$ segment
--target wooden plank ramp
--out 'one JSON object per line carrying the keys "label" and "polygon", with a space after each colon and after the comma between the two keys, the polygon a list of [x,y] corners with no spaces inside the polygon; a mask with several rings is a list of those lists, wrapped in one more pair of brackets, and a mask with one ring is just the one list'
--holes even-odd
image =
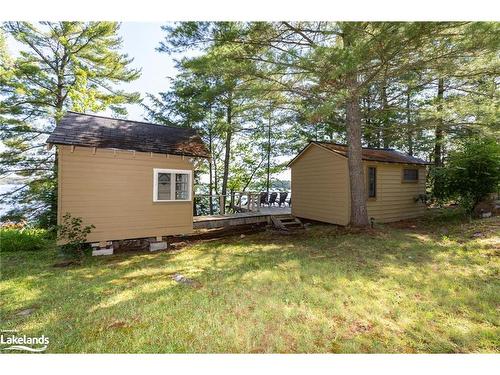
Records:
{"label": "wooden plank ramp", "polygon": [[278,216],[290,216],[291,212],[290,207],[282,208],[275,207],[273,208],[264,208],[257,212],[246,212],[222,215],[200,216],[193,217],[193,229],[209,229],[244,225],[265,223],[272,224],[272,217]]}

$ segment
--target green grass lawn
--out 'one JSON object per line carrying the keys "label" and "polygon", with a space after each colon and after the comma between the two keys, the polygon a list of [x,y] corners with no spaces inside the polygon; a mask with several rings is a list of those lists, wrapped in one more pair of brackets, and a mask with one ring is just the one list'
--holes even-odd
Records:
{"label": "green grass lawn", "polygon": [[[60,260],[57,251],[2,253],[1,258],[1,329],[19,329],[21,334],[32,335],[44,334],[51,339],[47,352],[240,352],[251,353],[274,352],[393,352],[402,353],[425,352],[500,352],[500,279],[499,218],[492,218],[468,223],[456,221],[444,223],[436,219],[422,220],[412,225],[385,225],[364,233],[354,233],[328,225],[316,225],[301,233],[286,236],[270,232],[194,244],[177,252],[125,254],[101,258],[86,258],[81,266],[56,268],[52,265]],[[172,280],[173,273],[179,273],[200,283],[198,287],[185,286]],[[28,308],[34,308],[32,315],[22,317],[16,314]],[[480,238],[472,235],[481,231]]]}

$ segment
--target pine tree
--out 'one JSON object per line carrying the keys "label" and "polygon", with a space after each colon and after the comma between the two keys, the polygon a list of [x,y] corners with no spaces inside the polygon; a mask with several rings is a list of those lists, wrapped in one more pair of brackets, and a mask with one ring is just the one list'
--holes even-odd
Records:
{"label": "pine tree", "polygon": [[[326,117],[329,111],[334,111],[345,117],[345,132],[348,145],[348,159],[351,191],[351,225],[364,226],[368,223],[361,156],[361,148],[363,136],[363,124],[369,133],[369,141],[385,147],[398,143],[404,133],[399,123],[403,117],[396,107],[397,100],[391,105],[389,96],[396,92],[405,93],[404,89],[397,86],[411,75],[419,72],[424,83],[429,73],[462,56],[467,60],[473,58],[483,47],[494,42],[496,34],[492,25],[484,26],[465,22],[412,23],[378,22],[335,22],[280,22],[263,27],[256,23],[253,43],[264,45],[277,51],[275,60],[265,62],[283,67],[282,83],[286,91],[316,104],[316,108],[307,114],[311,118]],[[440,124],[437,120],[436,125],[438,141],[433,144],[439,144]],[[372,99],[375,91],[378,97],[374,103]],[[362,103],[366,104],[366,111],[362,111]],[[411,113],[405,105],[406,116]]]}
{"label": "pine tree", "polygon": [[35,24],[24,22],[5,22],[2,29],[22,45],[19,55],[6,70],[1,82],[0,122],[2,126],[1,139],[7,149],[1,153],[0,176],[18,175],[24,179],[21,186],[2,196],[17,205],[6,217],[37,219],[41,225],[47,226],[55,224],[57,204],[57,155],[52,151],[46,150],[44,142],[66,110],[85,111],[99,111],[109,108],[118,116],[126,115],[124,104],[135,103],[140,100],[138,93],[129,93],[117,88],[119,84],[132,81],[139,77],[141,71],[130,67],[133,59],[120,52],[122,40],[118,35],[119,24],[115,22],[42,22]]}
{"label": "pine tree", "polygon": [[[214,181],[210,180],[210,193],[213,185],[217,194],[228,196],[229,189],[245,189],[250,186],[255,176],[260,176],[254,168],[256,164],[249,168],[244,167],[248,155],[262,152],[253,146],[259,142],[255,138],[262,128],[259,117],[268,106],[269,101],[273,96],[268,82],[264,88],[258,77],[260,73],[255,63],[249,59],[241,58],[251,49],[244,43],[234,43],[238,40],[246,40],[247,27],[245,23],[222,22],[205,23],[187,22],[163,27],[167,34],[158,51],[166,53],[183,52],[197,48],[200,53],[196,56],[182,59],[177,66],[180,72],[175,78],[170,92],[160,94],[159,98],[150,97],[152,103],[148,117],[168,123],[176,122],[189,126],[196,126],[201,128],[214,155],[210,167]],[[239,144],[242,139],[252,142],[250,146]]]}

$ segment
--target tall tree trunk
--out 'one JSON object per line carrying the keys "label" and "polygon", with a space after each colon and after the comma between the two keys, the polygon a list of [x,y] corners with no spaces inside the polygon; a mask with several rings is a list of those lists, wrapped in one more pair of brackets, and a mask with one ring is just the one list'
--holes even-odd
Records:
{"label": "tall tree trunk", "polygon": [[233,130],[232,127],[232,99],[230,95],[227,107],[227,118],[226,122],[227,127],[225,143],[225,149],[224,164],[222,185],[221,189],[221,193],[224,197],[223,198],[224,205],[225,204],[227,197],[226,198],[228,179],[229,173],[229,169],[231,150],[231,143]]}
{"label": "tall tree trunk", "polygon": [[434,166],[442,166],[443,148],[444,135],[443,124],[443,110],[444,86],[444,79],[439,77],[438,81],[437,104],[437,115],[435,131],[434,161]]}
{"label": "tall tree trunk", "polygon": [[350,225],[358,227],[363,227],[368,226],[368,218],[366,202],[365,187],[362,159],[361,128],[361,116],[359,102],[359,98],[357,92],[357,84],[356,73],[351,73],[347,78],[346,82],[349,95],[346,105],[346,119],[348,150],[348,162],[351,200]]}
{"label": "tall tree trunk", "polygon": [[371,101],[369,89],[365,100],[366,112],[366,118],[365,122],[366,126],[364,131],[365,139],[368,145],[368,147],[374,147],[374,143],[373,138],[374,135],[373,132],[371,114]]}
{"label": "tall tree trunk", "polygon": [[52,173],[52,178],[55,184],[50,194],[50,214],[48,223],[47,223],[49,227],[54,226],[58,223],[58,165],[58,152],[56,147],[54,158],[54,163],[52,167],[53,168]]}
{"label": "tall tree trunk", "polygon": [[373,147],[380,148],[381,146],[381,140],[383,136],[382,133],[382,124],[379,120],[378,122],[378,126],[376,132],[376,136],[375,140],[374,145]]}
{"label": "tall tree trunk", "polygon": [[[209,132],[208,131],[209,139],[209,151],[210,155],[209,164],[209,214],[213,216],[213,162],[214,158],[213,157],[212,132],[212,123],[210,123]],[[211,117],[210,120],[211,122]]]}
{"label": "tall tree trunk", "polygon": [[408,88],[407,94],[406,107],[406,116],[407,138],[407,142],[408,154],[413,157],[413,146],[414,148],[413,141],[413,130],[411,127],[411,104],[410,100],[411,96]]}
{"label": "tall tree trunk", "polygon": [[[346,112],[346,124],[348,148],[348,164],[350,188],[350,225],[358,227],[364,227],[368,226],[368,218],[366,202],[365,187],[362,158],[362,150],[361,135],[362,131],[361,122],[361,116],[359,100],[359,92],[357,72],[352,69],[346,76],[345,84],[347,89]],[[342,36],[345,48],[352,48],[356,31],[351,28],[349,23],[346,23]]]}
{"label": "tall tree trunk", "polygon": [[[265,159],[266,158],[262,158],[258,165],[256,165],[251,174],[247,180],[242,190],[240,191],[245,192],[248,187],[252,181],[254,176],[261,167]],[[238,199],[241,200],[241,197]]]}
{"label": "tall tree trunk", "polygon": [[381,89],[382,123],[382,142],[384,148],[390,148],[391,144],[390,125],[388,112],[387,87],[386,80],[384,76],[384,81]]}
{"label": "tall tree trunk", "polygon": [[[217,196],[219,193],[219,175],[217,162],[217,158],[215,156],[213,159],[213,167],[214,185],[214,191]],[[218,154],[217,156],[219,156]]]}
{"label": "tall tree trunk", "polygon": [[270,103],[270,108],[268,124],[267,145],[267,176],[266,187],[267,197],[269,196],[270,188],[270,164],[271,144],[271,134],[272,108]]}
{"label": "tall tree trunk", "polygon": [[[50,194],[50,212],[49,217],[48,226],[55,226],[58,222],[58,156],[58,152],[56,147],[54,158],[54,163],[52,167],[52,178],[55,184]],[[54,117],[55,125],[57,126],[61,119],[63,111],[64,105],[64,100],[63,91],[64,87],[63,82],[63,70],[57,73],[58,81],[55,105],[56,112]]]}

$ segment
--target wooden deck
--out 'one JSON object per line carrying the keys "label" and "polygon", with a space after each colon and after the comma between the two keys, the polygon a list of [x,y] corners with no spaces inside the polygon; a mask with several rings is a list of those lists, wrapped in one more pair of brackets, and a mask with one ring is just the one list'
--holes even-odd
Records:
{"label": "wooden deck", "polygon": [[261,223],[270,221],[270,217],[272,216],[291,215],[291,207],[261,207],[259,212],[247,212],[230,214],[220,215],[194,216],[193,219],[193,229],[209,229],[226,227],[240,225]]}

